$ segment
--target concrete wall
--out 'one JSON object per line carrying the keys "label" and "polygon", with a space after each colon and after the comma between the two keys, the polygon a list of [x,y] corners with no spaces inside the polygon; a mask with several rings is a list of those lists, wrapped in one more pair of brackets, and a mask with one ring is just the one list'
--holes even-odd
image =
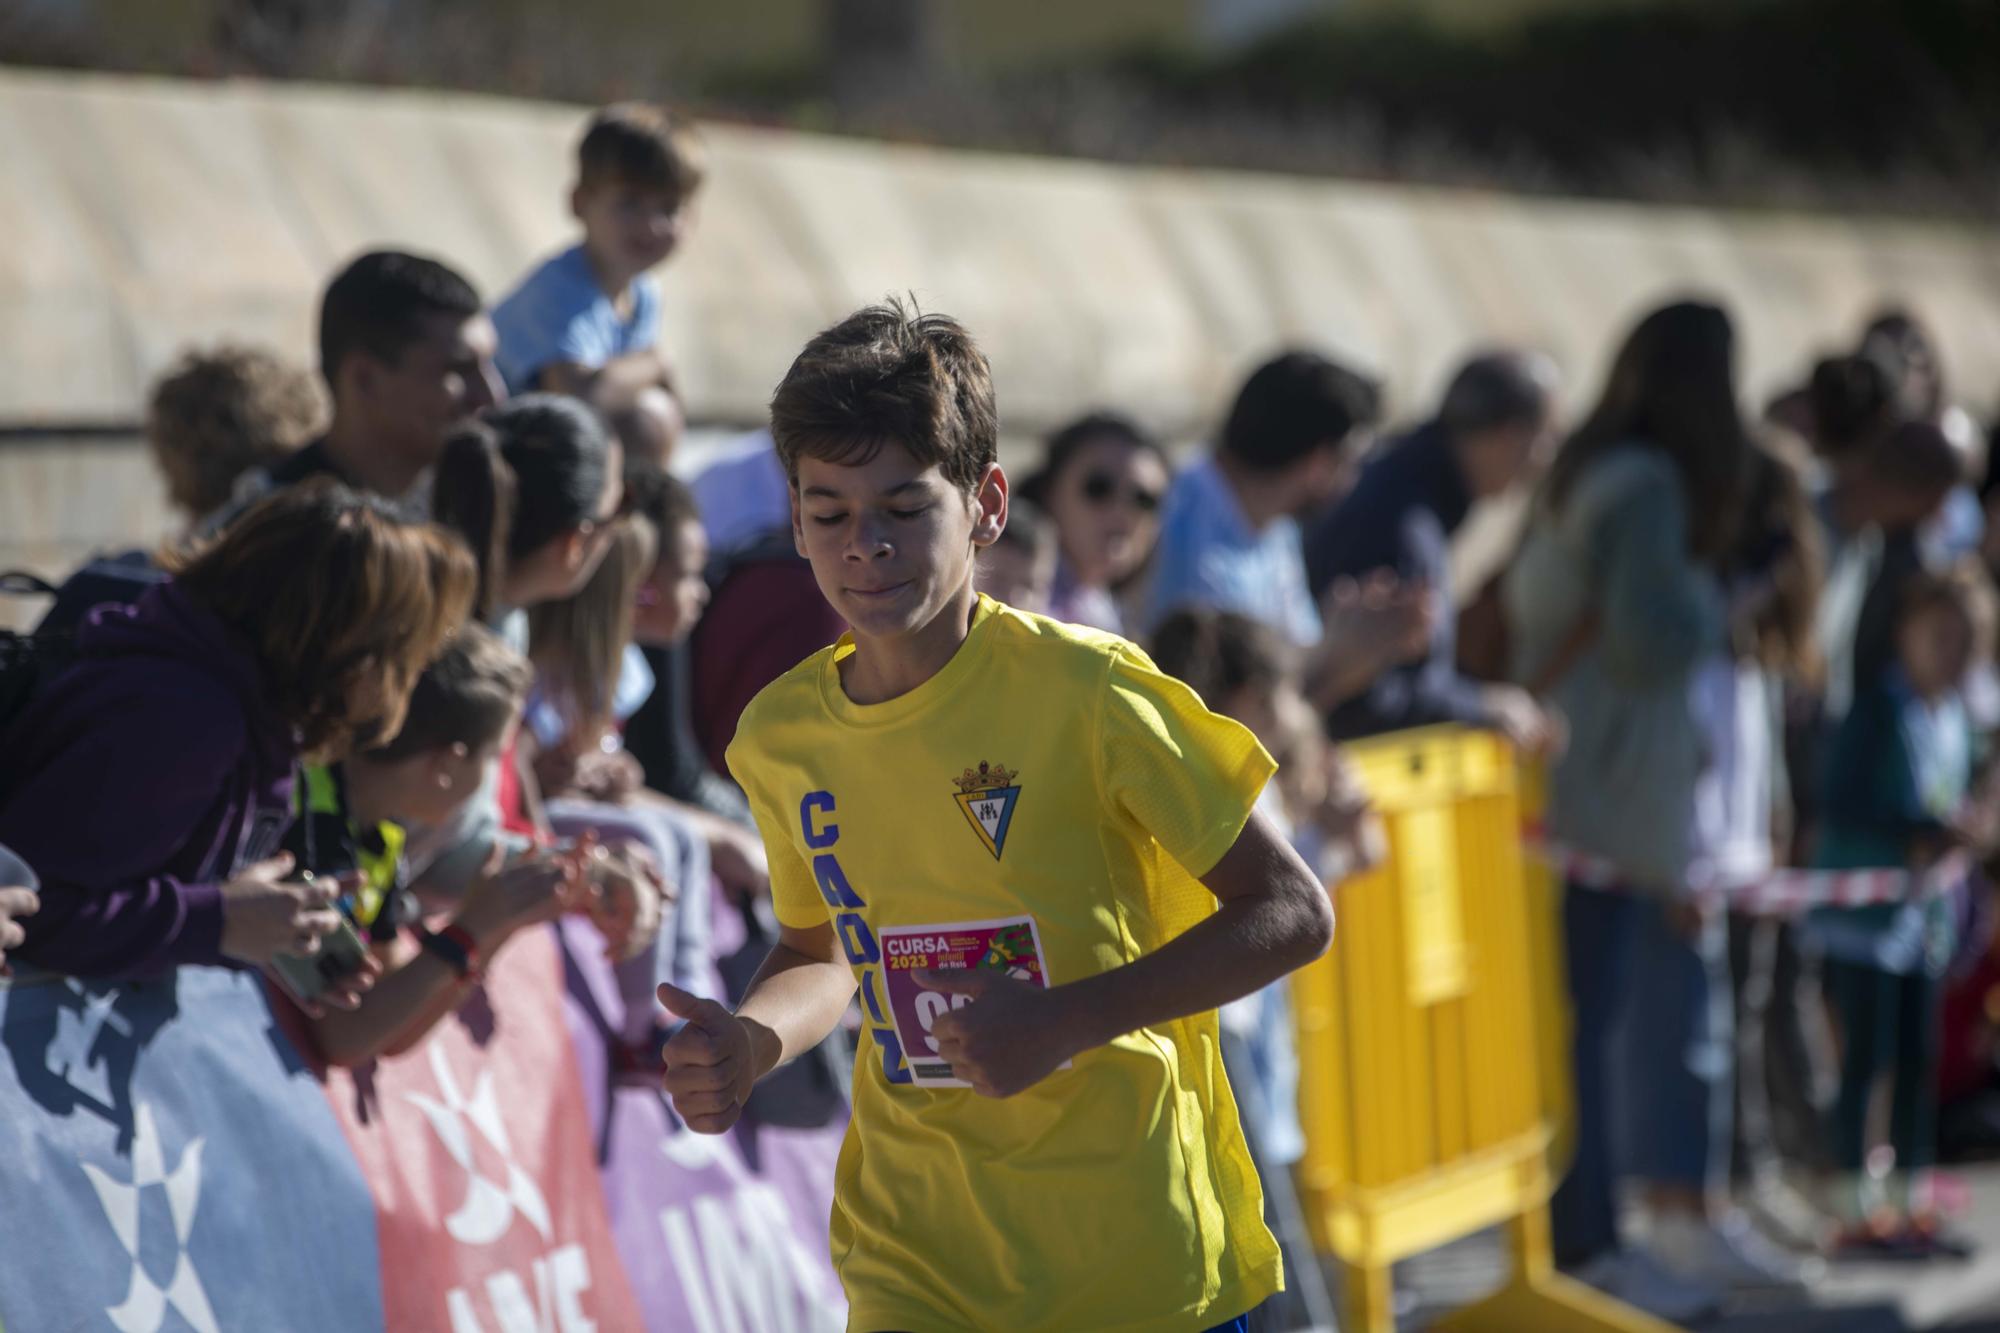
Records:
{"label": "concrete wall", "polygon": [[[1030,436],[1087,404],[1114,403],[1185,439],[1206,429],[1247,367],[1284,342],[1317,342],[1385,372],[1400,407],[1414,410],[1470,345],[1500,338],[1541,344],[1563,364],[1579,397],[1593,388],[1612,339],[1650,302],[1690,288],[1724,296],[1742,321],[1746,390],[1757,396],[1779,385],[1889,297],[1913,302],[1939,329],[1957,382],[1979,393],[2000,380],[2000,261],[1990,232],[1905,223],[1657,209],[1226,173],[1114,168],[716,126],[710,132],[713,167],[694,240],[666,273],[667,344],[679,361],[697,419],[751,423],[803,338],[858,304],[901,289],[966,320],[992,355],[1008,430]],[[258,338],[308,359],[316,289],[333,268],[365,246],[392,244],[448,255],[496,297],[539,255],[566,241],[569,155],[583,112],[571,107],[374,90],[161,81],[0,70],[0,429],[136,423],[148,380],[187,342]],[[0,445],[0,553],[81,540],[109,517],[61,484],[64,450]]]}

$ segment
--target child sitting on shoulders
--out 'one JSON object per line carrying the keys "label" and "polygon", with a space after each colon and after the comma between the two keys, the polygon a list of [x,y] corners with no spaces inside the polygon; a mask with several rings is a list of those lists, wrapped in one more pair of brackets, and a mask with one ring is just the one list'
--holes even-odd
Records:
{"label": "child sitting on shoulders", "polygon": [[584,232],[580,242],[543,263],[494,308],[493,317],[500,344],[498,363],[512,393],[545,390],[580,397],[602,412],[632,457],[664,462],[680,435],[684,414],[672,371],[660,348],[660,292],[651,272],[671,256],[686,233],[705,168],[692,126],[666,108],[633,102],[608,106],[593,117],[578,149],[578,178],[569,203]]}

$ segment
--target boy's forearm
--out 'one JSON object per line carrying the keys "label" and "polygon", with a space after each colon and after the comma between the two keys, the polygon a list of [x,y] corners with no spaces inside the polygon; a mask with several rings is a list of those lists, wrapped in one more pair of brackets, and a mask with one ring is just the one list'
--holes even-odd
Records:
{"label": "boy's forearm", "polygon": [[778,943],[759,970],[736,1013],[749,1032],[758,1077],[814,1048],[837,1027],[857,987],[852,971],[842,962],[815,958]]}
{"label": "boy's forearm", "polygon": [[1216,913],[1154,952],[1115,969],[1055,988],[1085,1051],[1127,1033],[1215,1009],[1265,987],[1323,954],[1332,936],[1332,910],[1323,890],[1316,885],[1309,890],[1289,889],[1264,897],[1235,898],[1222,904]]}

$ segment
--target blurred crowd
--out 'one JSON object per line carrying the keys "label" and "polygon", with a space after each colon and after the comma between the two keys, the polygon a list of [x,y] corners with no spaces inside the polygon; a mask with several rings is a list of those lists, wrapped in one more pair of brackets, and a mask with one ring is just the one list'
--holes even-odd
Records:
{"label": "blurred crowd", "polygon": [[[2000,551],[1983,435],[1947,385],[1941,350],[1905,310],[1801,350],[1801,382],[1753,415],[1741,402],[1730,312],[1688,300],[1648,311],[1623,338],[1604,383],[1569,392],[1537,349],[1492,347],[1465,359],[1430,412],[1405,424],[1384,419],[1385,385],[1315,349],[1288,349],[1252,370],[1202,446],[1181,457],[1115,404],[1098,404],[1047,438],[979,572],[981,591],[1018,608],[1124,635],[1254,733],[1282,765],[1262,804],[1331,886],[1365,869],[1372,818],[1341,745],[1432,723],[1493,729],[1550,769],[1542,850],[1560,862],[1577,1108],[1575,1157],[1554,1205],[1558,1261],[1589,1281],[1675,1321],[1697,1318],[1737,1289],[1808,1284],[1824,1256],[1960,1256],[1954,1183],[1936,1164],[2000,1143],[1995,1057],[2000,973],[1985,866],[1997,843],[1989,742],[2000,722],[1989,589]],[[698,454],[681,446],[686,415],[651,276],[681,242],[707,169],[697,135],[669,111],[628,103],[599,112],[580,143],[571,203],[580,237],[492,304],[445,261],[386,249],[358,256],[323,289],[315,375],[284,353],[235,345],[189,353],[154,385],[145,431],[182,529],[164,549],[105,554],[60,582],[47,621],[0,656],[0,944],[15,973],[132,980],[190,963],[262,968],[309,1025],[320,1060],[356,1066],[417,1044],[516,934],[570,913],[592,918],[648,1026],[623,1033],[631,1063],[658,1062],[655,977],[724,1001],[746,978],[709,944],[718,909],[771,934],[765,855],[722,756],[756,691],[843,631],[794,545],[792,489],[766,430]],[[1297,1252],[1309,1246],[1287,1179],[1305,1144],[1283,984],[1224,1013],[1225,1052],[1280,1235]],[[1453,586],[1455,540],[1477,506],[1526,493],[1517,543],[1478,586]],[[1787,873],[1806,888],[1797,911],[1743,911],[1731,893]],[[1894,888],[1862,904],[1812,889],[1855,870],[1886,871]],[[1312,1263],[1292,1265],[1301,1320],[1325,1310]]]}

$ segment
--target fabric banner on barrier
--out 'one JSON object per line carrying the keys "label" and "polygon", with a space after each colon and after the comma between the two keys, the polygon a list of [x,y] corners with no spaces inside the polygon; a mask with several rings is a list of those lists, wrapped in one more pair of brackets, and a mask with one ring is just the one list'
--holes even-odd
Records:
{"label": "fabric banner on barrier", "polygon": [[551,931],[525,931],[499,953],[474,999],[411,1051],[355,1071],[330,1071],[326,1089],[374,1195],[383,1259],[383,1296],[387,1328],[457,1333],[581,1333],[642,1327],[611,1230],[585,1124],[586,1108],[563,1014],[563,971]]}
{"label": "fabric banner on barrier", "polygon": [[112,1328],[121,1333],[155,1333],[163,1329],[215,1333],[238,1329],[345,1330],[381,1327],[383,1316],[375,1222],[368,1189],[317,1081],[276,1025],[258,977],[222,969],[184,968],[162,981],[114,986],[27,978],[0,990],[0,1153],[7,1179],[0,1193],[0,1322],[19,1331]]}
{"label": "fabric banner on barrier", "polygon": [[821,1128],[797,1129],[740,1124],[731,1135],[707,1136],[689,1133],[667,1109],[655,1073],[614,1080],[605,1040],[627,1028],[627,995],[650,995],[650,986],[625,985],[602,956],[602,943],[587,922],[563,922],[568,973],[568,1011],[590,1124],[604,1168],[604,1190],[624,1260],[652,1333],[835,1333],[845,1326],[845,1300],[831,1266],[828,1237],[835,1163],[846,1126],[844,1114]]}

